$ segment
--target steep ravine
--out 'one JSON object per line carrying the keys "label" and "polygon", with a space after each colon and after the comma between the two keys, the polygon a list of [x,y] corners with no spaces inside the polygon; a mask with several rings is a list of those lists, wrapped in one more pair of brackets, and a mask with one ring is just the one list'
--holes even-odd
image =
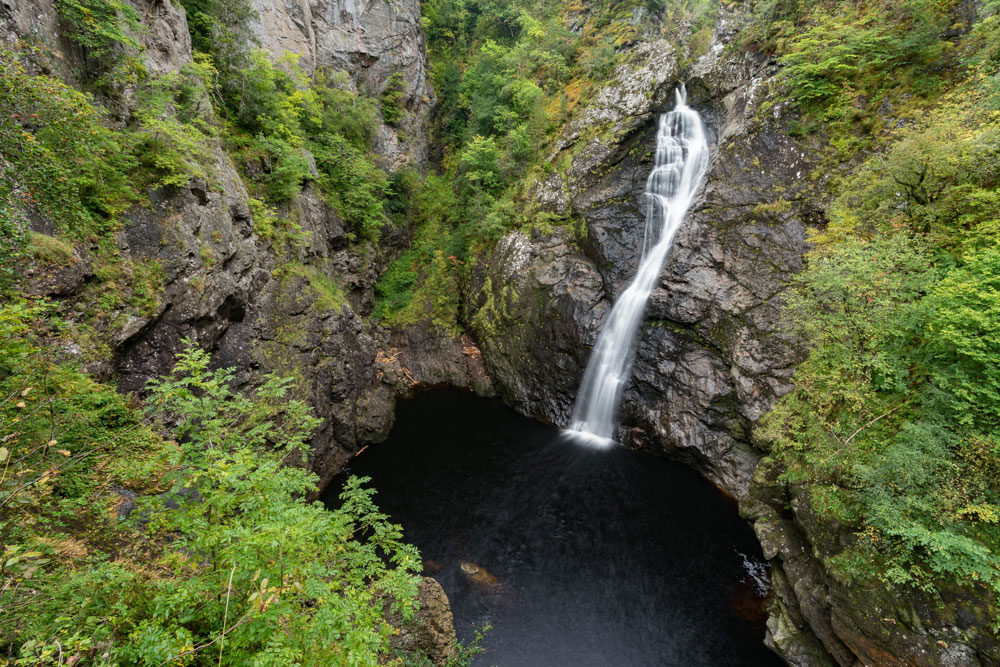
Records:
{"label": "steep ravine", "polygon": [[814,173],[824,146],[790,138],[794,109],[765,103],[779,68],[764,55],[736,48],[741,13],[722,10],[709,53],[681,71],[673,45],[654,30],[591,103],[571,120],[546,159],[559,168],[530,188],[532,203],[540,210],[582,221],[586,233],[512,233],[479,255],[466,276],[465,321],[481,345],[486,365],[505,399],[523,413],[566,427],[587,358],[612,301],[632,276],[642,246],[644,181],[650,167],[658,114],[667,109],[677,82],[686,81],[691,103],[705,119],[712,139],[712,162],[702,194],[678,234],[641,328],[632,380],[626,388],[621,412],[623,440],[630,447],[657,451],[690,464],[738,499],[771,561],[775,595],[770,605],[767,643],[791,665],[992,665],[998,658],[986,614],[967,598],[930,599],[912,590],[890,591],[877,584],[863,589],[839,580],[823,564],[849,536],[841,526],[817,523],[806,499],[775,479],[777,472],[758,467],[767,443],[753,443],[753,424],[791,387],[795,366],[804,352],[781,332],[781,291],[788,278],[801,268],[808,229],[825,223],[825,176]]}
{"label": "steep ravine", "polygon": [[[758,120],[758,90],[774,72],[762,58],[723,51],[722,43],[688,72],[677,71],[673,46],[663,39],[645,42],[637,55],[639,68],[624,66],[590,106],[569,123],[550,162],[568,162],[566,169],[535,185],[534,198],[541,209],[580,217],[586,225],[585,237],[509,235],[480,259],[471,274],[467,291],[468,323],[480,340],[489,367],[512,402],[527,413],[562,425],[567,422],[584,365],[609,304],[633,274],[642,242],[643,188],[650,166],[658,113],[669,107],[676,83],[687,78],[692,105],[704,116],[711,136],[712,163],[702,192],[678,234],[659,285],[651,297],[631,383],[623,400],[624,438],[630,446],[663,450],[697,465],[711,479],[737,497],[746,493],[757,457],[748,441],[749,426],[788,388],[796,353],[775,331],[778,327],[778,305],[771,302],[789,274],[800,268],[806,224],[817,216],[806,194],[815,187],[805,176],[810,170],[807,150],[788,139],[779,119]],[[794,202],[779,213],[768,212],[766,205],[779,198]]]}
{"label": "steep ravine", "polygon": [[[389,332],[370,323],[374,283],[395,247],[371,248],[349,242],[342,221],[307,185],[293,210],[310,240],[294,259],[307,273],[281,271],[273,248],[253,232],[247,195],[230,157],[214,145],[216,179],[152,193],[153,208],[135,210],[118,242],[125,257],[158,259],[167,279],[156,313],[123,315],[108,333],[110,355],[90,368],[130,392],[168,369],[185,336],[214,352],[215,363],[240,369],[239,382],[251,384],[268,371],[298,376],[321,423],[310,464],[325,482],[362,446],[385,439],[393,422],[396,397],[417,383],[471,386],[481,393],[497,392],[521,413],[565,426],[588,355],[611,303],[633,274],[642,238],[641,194],[649,168],[657,115],[669,107],[675,84],[686,80],[692,105],[707,119],[713,158],[703,191],[682,228],[649,305],[622,413],[625,444],[684,460],[739,500],[771,561],[774,589],[767,643],[792,665],[987,664],[1000,658],[969,600],[938,600],[849,587],[826,571],[819,556],[835,550],[839,527],[812,522],[808,504],[758,466],[762,453],[751,440],[752,425],[788,389],[801,351],[780,333],[780,290],[801,264],[807,226],[823,225],[823,181],[811,179],[817,147],[788,138],[793,113],[781,105],[764,109],[765,92],[778,69],[765,56],[733,47],[741,16],[723,9],[709,53],[685,68],[655,19],[644,15],[648,35],[589,104],[574,115],[546,156],[558,169],[529,188],[531,206],[582,222],[587,232],[513,232],[472,259],[463,278],[463,318],[470,337],[451,341],[425,325]],[[257,2],[261,43],[272,53],[298,51],[306,68],[329,67],[349,70],[355,86],[379,92],[394,71],[403,73],[405,120],[399,129],[382,124],[375,142],[386,167],[426,167],[434,95],[426,78],[428,68],[417,0],[371,0],[361,12],[343,0]],[[177,71],[192,59],[185,14],[167,0],[131,0],[148,28],[146,61],[157,72]],[[41,35],[71,65],[79,54],[61,35],[52,0],[28,3],[0,0],[0,32],[6,40]],[[86,251],[79,251],[72,266],[30,276],[33,291],[69,304],[93,276]],[[308,272],[335,279],[344,286],[344,302],[315,293]]]}
{"label": "steep ravine", "polygon": [[[152,206],[135,208],[118,241],[124,258],[156,260],[163,267],[165,283],[155,313],[124,312],[106,331],[111,355],[89,366],[99,377],[114,377],[124,391],[140,391],[148,380],[168,370],[185,337],[212,351],[217,364],[238,367],[240,383],[252,383],[268,371],[302,378],[307,398],[324,422],[313,441],[312,467],[326,481],[352,454],[367,443],[384,439],[392,425],[395,396],[416,381],[488,385],[476,353],[459,341],[441,341],[418,332],[393,334],[374,328],[365,318],[371,311],[375,279],[394,247],[350,242],[343,221],[308,185],[284,214],[298,222],[308,239],[291,257],[281,255],[255,232],[247,192],[231,159],[217,144],[210,147],[214,157],[212,182],[192,181],[187,186],[150,192]],[[417,1],[369,2],[362,11],[350,3],[257,3],[261,21],[254,26],[262,46],[279,57],[287,49],[301,54],[307,72],[319,67],[349,71],[356,89],[378,93],[397,72],[405,83],[401,104],[406,112],[398,128],[380,124],[374,142],[387,168],[426,168],[429,115],[435,97],[426,79],[427,63]],[[132,2],[143,22],[144,60],[152,72],[175,73],[193,61],[186,16],[176,4],[159,0],[136,0]],[[30,3],[8,1],[0,5],[0,32],[9,40],[38,39],[66,66],[68,78],[80,59],[77,47],[63,37],[53,0]],[[84,248],[70,267],[42,268],[28,276],[32,292],[59,300],[68,309],[95,273]],[[324,281],[342,287],[344,299],[316,290]],[[411,355],[423,360],[404,372],[402,365]]]}

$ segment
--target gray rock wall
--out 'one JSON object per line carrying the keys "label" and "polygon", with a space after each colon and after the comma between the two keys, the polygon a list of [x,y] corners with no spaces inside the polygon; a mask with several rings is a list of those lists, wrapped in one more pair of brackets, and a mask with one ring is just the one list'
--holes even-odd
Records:
{"label": "gray rock wall", "polygon": [[[818,215],[808,198],[808,152],[788,139],[780,118],[758,118],[757,90],[775,71],[764,59],[716,47],[689,71],[678,72],[673,45],[663,39],[641,42],[605,88],[569,123],[547,161],[565,166],[532,187],[533,204],[541,209],[582,219],[587,231],[583,238],[508,236],[470,271],[466,312],[504,395],[525,413],[566,426],[586,360],[612,302],[630,281],[641,253],[645,210],[643,192],[652,161],[658,115],[672,108],[675,85],[687,79],[690,103],[702,113],[712,140],[712,163],[701,194],[678,235],[650,301],[639,337],[632,379],[625,391],[621,413],[623,441],[632,446],[665,452],[693,464],[737,498],[746,493],[758,456],[749,440],[750,427],[788,389],[797,354],[778,332],[779,309],[776,297],[787,278],[801,267],[806,225]],[[716,40],[724,43],[729,27],[724,15]],[[778,194],[789,204],[769,209]]]}
{"label": "gray rock wall", "polygon": [[378,96],[384,91],[391,76],[398,71],[404,85],[402,105],[409,112],[396,129],[382,122],[376,134],[376,150],[382,157],[386,167],[394,169],[407,165],[425,168],[427,163],[430,114],[434,101],[433,92],[428,82],[424,35],[420,22],[419,0],[252,0],[260,18],[254,29],[262,44],[277,60],[287,51],[300,55],[300,63],[308,73],[323,68],[348,72],[356,91]]}
{"label": "gray rock wall", "polygon": [[[310,465],[324,481],[341,469],[346,460],[365,444],[385,438],[393,422],[396,396],[409,390],[412,382],[438,382],[443,368],[448,381],[474,383],[465,371],[485,377],[479,358],[463,364],[462,342],[444,341],[425,347],[432,356],[413,371],[385,373],[398,360],[387,361],[388,333],[374,330],[363,318],[371,309],[381,250],[361,244],[349,244],[341,219],[307,186],[286,214],[299,223],[308,239],[298,250],[278,252],[255,232],[247,193],[237,169],[219,144],[208,147],[213,157],[211,182],[193,181],[185,186],[150,192],[151,206],[133,209],[118,240],[124,258],[155,261],[163,270],[164,284],[155,312],[122,311],[97,326],[106,337],[110,355],[90,368],[100,376],[115,379],[123,390],[141,392],[148,380],[169,370],[185,337],[213,352],[213,363],[238,368],[237,381],[249,386],[271,371],[299,378],[303,396],[324,421],[314,439]],[[425,46],[417,0],[351,2],[255,0],[261,17],[257,30],[263,46],[279,57],[286,49],[299,52],[308,70],[323,67],[347,70],[357,88],[377,95],[394,71],[402,73],[406,88],[403,102],[408,112],[399,129],[383,127],[376,144],[387,167],[425,166],[428,117],[433,98],[426,80]],[[171,0],[130,0],[145,26],[140,36],[146,66],[154,73],[176,72],[193,60],[185,10]],[[79,66],[76,47],[63,38],[53,0],[1,0],[0,37],[9,42],[27,38],[48,48],[60,75],[74,82],[74,68]],[[34,277],[36,292],[61,299],[71,313],[73,301],[93,275],[85,250],[74,267]]]}

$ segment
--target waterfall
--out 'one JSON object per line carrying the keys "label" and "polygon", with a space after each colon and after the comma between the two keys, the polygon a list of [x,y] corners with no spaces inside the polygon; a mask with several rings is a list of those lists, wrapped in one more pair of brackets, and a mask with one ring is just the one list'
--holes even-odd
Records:
{"label": "waterfall", "polygon": [[661,115],[657,137],[655,162],[646,184],[645,197],[647,204],[645,234],[642,254],[636,275],[614,305],[592,353],[579,391],[569,432],[573,435],[594,443],[607,444],[614,439],[616,412],[625,383],[629,378],[634,355],[634,341],[649,297],[656,284],[674,237],[690,207],[708,166],[708,145],[700,116],[686,104],[686,92],[682,83],[675,92],[676,102],[674,110]]}

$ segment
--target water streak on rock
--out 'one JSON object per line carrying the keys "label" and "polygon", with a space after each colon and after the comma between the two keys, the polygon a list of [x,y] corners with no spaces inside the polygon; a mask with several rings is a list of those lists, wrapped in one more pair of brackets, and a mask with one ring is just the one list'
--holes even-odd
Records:
{"label": "water streak on rock", "polygon": [[615,304],[594,348],[579,391],[569,432],[573,436],[590,444],[605,445],[613,442],[616,428],[616,412],[625,383],[629,379],[634,353],[635,337],[649,297],[656,284],[673,241],[700,186],[708,165],[708,144],[700,116],[686,104],[686,92],[682,84],[676,91],[675,109],[661,116],[657,139],[655,162],[646,184],[647,213],[643,252],[636,275]]}

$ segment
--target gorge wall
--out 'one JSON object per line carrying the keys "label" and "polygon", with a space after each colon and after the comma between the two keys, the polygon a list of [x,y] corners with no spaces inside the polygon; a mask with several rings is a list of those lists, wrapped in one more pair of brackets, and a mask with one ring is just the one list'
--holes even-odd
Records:
{"label": "gorge wall", "polygon": [[[643,34],[592,101],[574,113],[547,150],[552,172],[524,186],[524,203],[531,211],[573,221],[557,228],[531,227],[508,234],[473,257],[462,275],[462,318],[471,339],[444,336],[427,324],[390,332],[371,320],[375,281],[408,239],[389,235],[379,247],[352,242],[341,218],[307,185],[289,209],[307,237],[291,269],[254,230],[249,197],[233,162],[219,144],[211,147],[217,179],[151,192],[152,207],[132,211],[118,242],[124,256],[157,260],[166,279],[154,313],[120,312],[102,326],[108,352],[90,363],[91,370],[133,392],[168,369],[186,337],[211,350],[218,365],[237,367],[239,382],[249,386],[269,371],[297,377],[322,424],[313,442],[311,466],[326,482],[364,445],[384,439],[391,427],[396,398],[416,383],[470,386],[483,393],[497,392],[519,412],[566,426],[587,359],[610,305],[634,273],[642,244],[644,188],[659,114],[669,108],[676,83],[686,81],[691,105],[704,116],[711,139],[712,162],[703,190],[676,241],[649,304],[621,414],[624,443],[686,461],[738,500],[771,559],[774,590],[767,642],[792,665],[987,664],[999,657],[980,619],[962,598],[929,601],[914,593],[897,597],[880,588],[859,591],[837,580],[823,565],[822,555],[835,550],[840,527],[811,523],[808,503],[758,465],[763,455],[752,436],[754,423],[791,387],[795,366],[804,352],[782,333],[780,293],[789,276],[801,268],[807,228],[824,224],[824,178],[815,174],[820,145],[788,136],[793,110],[765,103],[778,68],[765,54],[744,51],[737,45],[743,9],[721,9],[710,48],[694,62],[685,61],[655,15],[636,13]],[[397,127],[381,121],[373,144],[385,167],[426,170],[433,104],[418,0],[255,0],[257,36],[272,56],[295,52],[308,73],[321,68],[348,71],[354,89],[376,95],[399,73],[406,113]],[[157,72],[175,72],[193,60],[185,13],[168,0],[131,0],[143,20],[146,65]],[[35,36],[53,47],[69,70],[80,55],[64,37],[51,0],[29,3],[1,0],[0,31],[8,41]],[[31,291],[60,301],[68,310],[95,276],[87,248],[77,248],[69,266],[28,268]],[[316,288],[331,280],[343,288],[341,294]]]}
{"label": "gorge wall", "polygon": [[[396,395],[417,381],[467,383],[475,376],[480,387],[489,386],[477,357],[462,353],[461,341],[440,341],[415,333],[414,352],[404,331],[392,339],[364,318],[371,312],[374,283],[392,248],[350,242],[343,220],[308,185],[284,214],[297,220],[306,239],[292,259],[278,256],[271,243],[255,233],[248,194],[232,160],[217,141],[210,146],[215,178],[150,192],[152,207],[137,207],[130,215],[118,242],[124,258],[155,261],[164,268],[164,284],[154,312],[117,311],[110,322],[97,323],[109,350],[88,365],[99,377],[114,378],[124,391],[142,391],[147,381],[168,370],[185,337],[212,351],[216,364],[237,367],[240,384],[254,383],[266,372],[296,376],[322,424],[313,442],[312,467],[326,482],[362,445],[385,438],[392,424]],[[395,74],[402,76],[404,114],[397,128],[380,122],[373,143],[386,168],[426,168],[429,115],[434,97],[426,77],[426,56],[417,0],[364,3],[257,3],[261,21],[254,26],[262,46],[280,58],[287,50],[301,54],[305,68],[348,71],[353,89],[377,96]],[[134,0],[143,24],[144,63],[155,73],[176,73],[193,61],[184,9],[164,0]],[[36,39],[57,54],[55,61],[69,80],[80,60],[79,49],[63,36],[54,3],[49,0],[37,3],[7,2],[0,7],[0,30],[7,40]],[[27,270],[32,292],[58,300],[70,313],[95,275],[87,248],[78,248],[70,266],[35,266]],[[401,363],[426,357],[430,359],[403,373]],[[331,295],[323,291],[326,284],[336,285]],[[39,220],[38,231],[51,231]],[[434,354],[419,353],[425,344]]]}
{"label": "gorge wall", "polygon": [[795,368],[806,352],[784,332],[780,291],[802,264],[808,228],[821,229],[826,222],[827,174],[818,170],[825,147],[816,139],[792,139],[796,110],[768,99],[780,68],[765,55],[738,48],[743,11],[722,9],[708,53],[681,68],[677,44],[653,26],[590,104],[570,120],[545,159],[556,167],[552,174],[527,186],[532,210],[572,219],[577,229],[515,231],[479,255],[465,277],[465,322],[481,345],[486,365],[505,399],[524,413],[562,426],[568,425],[586,361],[612,303],[633,276],[642,246],[645,178],[651,168],[657,117],[670,106],[675,85],[686,81],[690,104],[702,114],[711,137],[712,161],[702,193],[677,236],[639,332],[636,360],[621,405],[621,437],[627,446],[659,452],[688,463],[738,499],[771,561],[774,596],[770,604],[767,643],[791,665],[989,665],[998,659],[986,611],[964,595],[927,596],[910,589],[888,590],[882,584],[862,587],[839,580],[824,563],[850,539],[849,528],[817,520],[804,494],[777,479],[778,471],[759,465],[768,445],[754,441],[753,426],[776,400],[791,389]]}
{"label": "gorge wall", "polygon": [[568,124],[548,160],[563,167],[530,191],[537,209],[580,219],[585,231],[581,236],[512,233],[479,259],[467,284],[467,319],[506,398],[525,413],[566,426],[586,360],[610,305],[634,274],[642,244],[645,178],[649,171],[658,115],[670,106],[675,85],[686,78],[690,104],[703,115],[711,137],[712,161],[702,193],[676,238],[659,285],[650,299],[633,373],[623,399],[623,437],[627,445],[667,452],[691,463],[736,497],[746,493],[757,458],[748,438],[752,424],[789,386],[797,353],[779,333],[779,306],[773,299],[789,275],[799,268],[805,247],[805,224],[821,222],[822,214],[807,194],[817,186],[806,175],[811,171],[809,150],[790,141],[779,113],[758,119],[761,87],[775,71],[766,59],[723,47],[736,28],[724,16],[712,51],[685,73],[677,68],[678,55],[670,41],[657,36],[641,42],[630,64],[623,65],[594,101]]}

